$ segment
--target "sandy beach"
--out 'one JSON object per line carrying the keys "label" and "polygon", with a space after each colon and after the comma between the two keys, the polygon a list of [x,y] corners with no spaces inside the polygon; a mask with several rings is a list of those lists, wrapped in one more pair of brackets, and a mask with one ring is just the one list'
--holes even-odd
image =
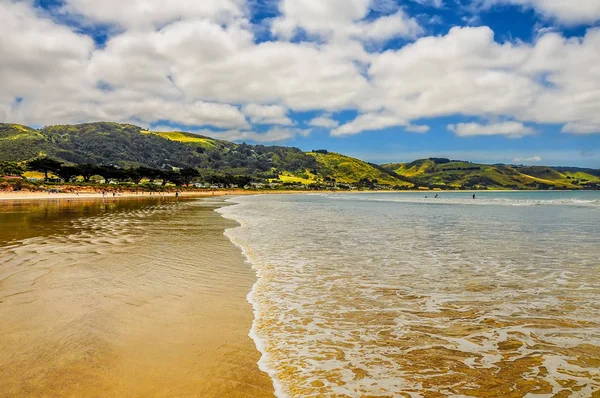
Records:
{"label": "sandy beach", "polygon": [[[257,278],[240,252],[223,234],[224,229],[236,225],[213,211],[223,203],[153,198],[104,202],[91,195],[87,201],[44,201],[48,194],[0,194],[1,199],[13,198],[0,204],[0,317],[0,397],[42,396],[76,397],[95,396],[130,397],[273,397],[272,381],[256,366],[260,356],[248,334],[253,318],[252,310],[245,298]],[[51,198],[74,199],[83,197],[53,194]]]}
{"label": "sandy beach", "polygon": [[[148,192],[128,192],[116,193],[114,197],[111,192],[104,195],[102,193],[81,191],[80,192],[58,193],[37,192],[23,191],[0,191],[0,201],[35,201],[58,200],[68,199],[69,200],[89,199],[138,198],[176,198],[176,192],[163,192],[165,193],[154,192],[151,194]],[[275,190],[254,190],[232,189],[228,190],[222,189],[223,190],[205,191],[183,191],[178,193],[180,198],[205,198],[212,197],[254,195],[267,194],[274,195],[320,193],[324,192],[329,193],[333,192],[340,193],[351,193],[351,191],[309,191]]]}
{"label": "sandy beach", "polygon": [[[16,192],[0,191],[0,201],[5,200],[35,200],[58,199],[93,199],[128,198],[175,197],[175,192],[155,193],[141,192],[137,193],[133,192],[129,192],[119,193],[114,196],[110,193],[105,194],[94,192],[88,192],[82,191],[78,193],[74,192],[70,193],[58,193],[36,192],[20,191]],[[194,198],[233,195],[244,195],[249,191],[239,190],[218,190],[214,191],[180,192],[179,197]]]}

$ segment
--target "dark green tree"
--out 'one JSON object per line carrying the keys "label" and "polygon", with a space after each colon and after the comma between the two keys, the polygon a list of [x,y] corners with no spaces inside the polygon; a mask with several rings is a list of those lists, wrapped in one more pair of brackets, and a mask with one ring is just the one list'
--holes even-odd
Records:
{"label": "dark green tree", "polygon": [[113,171],[112,175],[112,179],[116,180],[119,184],[124,182],[131,178],[130,172],[127,170],[116,168]]}
{"label": "dark green tree", "polygon": [[140,170],[142,168],[129,168],[131,169],[124,170],[128,179],[135,184],[138,185],[144,177]]}
{"label": "dark green tree", "polygon": [[72,181],[72,179],[78,176],[80,171],[78,167],[74,166],[63,166],[54,172],[60,177],[60,178],[64,180],[65,183],[68,183]]}
{"label": "dark green tree", "polygon": [[4,161],[6,162],[0,162],[0,176],[8,176],[6,175],[15,176],[21,176],[25,173],[25,169],[16,162]]}
{"label": "dark green tree", "polygon": [[144,178],[148,178],[150,183],[152,183],[157,179],[161,178],[161,174],[160,170],[154,169],[147,167],[142,166],[136,169],[139,174],[141,175],[142,179]]}
{"label": "dark green tree", "polygon": [[235,182],[238,186],[240,188],[244,188],[249,185],[252,181],[252,178],[249,176],[239,176],[235,177]]}
{"label": "dark green tree", "polygon": [[191,168],[185,168],[180,171],[180,176],[182,183],[186,185],[190,185],[192,181],[200,176],[200,174],[197,169]]}
{"label": "dark green tree", "polygon": [[99,168],[96,166],[89,164],[82,164],[84,165],[80,165],[76,166],[78,170],[78,175],[82,176],[85,182],[89,182],[92,176],[100,174],[99,173]]}
{"label": "dark green tree", "polygon": [[183,181],[182,177],[180,173],[175,171],[164,171],[162,176],[163,180],[163,187],[168,182],[169,182],[179,187],[179,186],[183,185]]}
{"label": "dark green tree", "polygon": [[39,158],[32,160],[27,163],[27,169],[33,171],[43,172],[45,177],[45,181],[48,182],[48,172],[56,172],[62,167],[62,163],[56,160],[46,157],[42,157],[44,158]]}
{"label": "dark green tree", "polygon": [[116,180],[117,174],[117,168],[113,166],[100,166],[97,168],[97,172],[96,174],[101,176],[105,179],[105,184],[110,184],[111,181]]}

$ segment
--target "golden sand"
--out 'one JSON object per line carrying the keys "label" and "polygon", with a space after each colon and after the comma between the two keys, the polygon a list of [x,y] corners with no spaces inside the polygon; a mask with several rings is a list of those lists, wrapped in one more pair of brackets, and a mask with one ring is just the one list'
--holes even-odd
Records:
{"label": "golden sand", "polygon": [[245,298],[256,278],[239,251],[223,235],[223,228],[234,226],[213,211],[214,206],[200,207],[186,201],[174,202],[153,200],[94,202],[0,206],[0,337],[0,397],[45,397],[272,397],[272,381],[256,367],[260,356],[248,334],[254,316]]}

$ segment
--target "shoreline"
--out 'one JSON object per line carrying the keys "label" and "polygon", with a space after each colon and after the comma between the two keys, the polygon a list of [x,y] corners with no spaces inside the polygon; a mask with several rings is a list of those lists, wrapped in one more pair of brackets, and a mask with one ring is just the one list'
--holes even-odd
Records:
{"label": "shoreline", "polygon": [[[63,200],[84,200],[93,199],[97,200],[124,199],[141,199],[176,198],[175,192],[157,193],[121,193],[114,196],[109,194],[82,192],[78,193],[57,193],[35,192],[26,192],[0,191],[0,203],[3,201],[20,201]],[[298,191],[276,190],[254,191],[235,189],[230,190],[203,191],[185,192],[179,192],[179,198],[204,198],[230,196],[276,195],[295,194],[330,193],[359,193],[352,191],[348,192],[344,191]]]}
{"label": "shoreline", "polygon": [[[112,193],[105,195],[101,193],[91,193],[87,192],[73,193],[57,193],[35,192],[0,192],[0,201],[7,200],[21,201],[38,200],[67,200],[110,199],[127,199],[134,198],[138,199],[157,198],[174,198],[176,193],[155,193],[151,194],[147,193],[122,193],[112,196]],[[234,194],[241,195],[242,193],[232,190],[230,191],[192,192],[181,192],[178,197],[185,198],[221,197]]]}
{"label": "shoreline", "polygon": [[[438,191],[434,190],[428,191],[403,190],[383,191],[349,191],[327,190],[304,191],[292,190],[254,190],[232,189],[230,190],[200,191],[187,192],[185,191],[179,192],[179,198],[201,198],[231,196],[276,195],[307,194],[362,194],[367,193],[374,194],[397,193],[430,194],[436,193],[441,194],[449,193],[454,194],[458,193],[473,194],[497,193],[540,192],[587,192],[576,190],[474,190],[448,191]],[[138,193],[132,192],[120,193],[115,196],[111,193],[104,195],[100,193],[81,192],[77,193],[56,193],[21,191],[0,191],[0,203],[3,201],[29,201],[52,200],[85,200],[92,199],[96,200],[121,199],[171,198],[175,198],[175,192],[155,192],[151,194],[148,192]]]}
{"label": "shoreline", "polygon": [[[238,196],[243,196],[235,193],[226,193],[220,197],[221,204],[215,206],[213,211],[221,220],[235,225],[222,228],[222,236],[226,239],[233,250],[241,255],[243,265],[253,276],[253,282],[250,290],[246,292],[245,301],[249,306],[248,313],[252,317],[250,327],[246,332],[253,351],[258,354],[258,359],[254,364],[255,368],[271,383],[265,389],[264,393],[275,398],[282,396],[279,381],[275,379],[264,364],[265,356],[265,352],[257,338],[255,329],[257,318],[259,313],[258,304],[252,298],[259,283],[261,278],[257,269],[251,261],[245,249],[235,241],[229,233],[230,230],[240,228],[241,224],[236,220],[225,216],[221,211],[224,207],[239,205],[231,200]],[[251,192],[249,195],[256,194]]]}
{"label": "shoreline", "polygon": [[[256,350],[261,354],[259,360],[256,364],[260,371],[264,373],[271,380],[275,398],[280,398],[287,397],[282,382],[276,376],[276,372],[268,365],[268,353],[264,341],[261,340],[258,333],[258,324],[261,313],[259,303],[255,298],[258,292],[259,285],[263,278],[261,270],[252,260],[246,249],[241,243],[237,242],[234,235],[230,231],[238,229],[242,227],[239,221],[233,216],[224,214],[221,210],[226,206],[222,206],[214,210],[224,219],[228,220],[238,225],[224,230],[224,235],[239,252],[241,253],[245,260],[245,264],[251,269],[255,276],[255,281],[251,289],[246,298],[252,309],[253,319],[251,327],[249,331],[248,336],[252,341]],[[230,197],[222,202],[232,206],[240,205],[234,201],[236,197]]]}

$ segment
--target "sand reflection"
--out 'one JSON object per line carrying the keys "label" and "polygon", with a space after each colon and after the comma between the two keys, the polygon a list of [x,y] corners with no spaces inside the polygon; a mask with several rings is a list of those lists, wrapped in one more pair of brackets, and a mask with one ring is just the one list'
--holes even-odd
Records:
{"label": "sand reflection", "polygon": [[212,210],[217,205],[206,202],[148,200],[113,203],[92,203],[3,206],[0,211],[0,313],[0,396],[145,396],[187,396],[252,397],[273,396],[271,382],[256,366],[259,356],[247,334],[252,322],[252,311],[245,298],[254,281],[254,276],[241,255],[222,234],[224,227],[232,226]]}

